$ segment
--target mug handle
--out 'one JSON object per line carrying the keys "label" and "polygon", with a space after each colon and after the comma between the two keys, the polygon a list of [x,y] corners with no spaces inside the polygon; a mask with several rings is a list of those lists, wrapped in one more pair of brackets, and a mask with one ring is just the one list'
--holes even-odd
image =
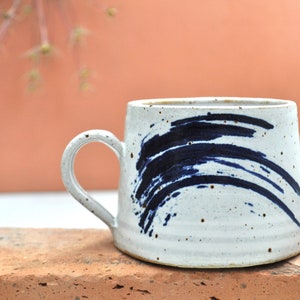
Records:
{"label": "mug handle", "polygon": [[110,132],[105,130],[90,130],[81,133],[71,140],[64,151],[61,162],[61,170],[62,180],[67,191],[80,203],[91,212],[103,221],[111,230],[117,227],[117,222],[115,217],[105,208],[94,199],[88,192],[84,190],[78,182],[75,175],[74,168],[75,157],[80,149],[84,146],[92,142],[100,142],[110,147],[116,154],[119,160],[122,156],[124,147],[122,142]]}

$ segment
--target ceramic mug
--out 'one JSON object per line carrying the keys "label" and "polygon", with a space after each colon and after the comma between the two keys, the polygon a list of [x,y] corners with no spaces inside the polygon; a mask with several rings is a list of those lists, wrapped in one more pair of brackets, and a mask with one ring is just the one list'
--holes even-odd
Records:
{"label": "ceramic mug", "polygon": [[[159,99],[128,102],[124,142],[119,141],[112,133],[102,130],[93,130],[84,132],[75,137],[68,145],[62,157],[62,176],[66,189],[83,205],[108,225],[112,232],[115,245],[123,252],[146,261],[172,266],[196,268],[238,267],[272,263],[295,255],[300,252],[300,157],[297,109],[295,102],[283,100],[252,98],[223,98],[212,98]],[[120,177],[117,216],[113,216],[84,190],[76,179],[73,168],[75,156],[81,147],[92,142],[99,142],[108,145],[117,155],[120,161]]]}

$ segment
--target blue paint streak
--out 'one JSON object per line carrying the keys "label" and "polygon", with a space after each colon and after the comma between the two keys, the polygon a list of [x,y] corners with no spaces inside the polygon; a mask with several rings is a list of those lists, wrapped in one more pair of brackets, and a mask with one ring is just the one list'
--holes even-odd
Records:
{"label": "blue paint streak", "polygon": [[[204,164],[210,161],[219,162],[225,164],[224,160],[219,159],[222,158],[226,158],[252,161],[269,168],[282,177],[293,189],[298,194],[300,194],[300,188],[297,182],[282,168],[271,161],[268,160],[263,153],[251,150],[250,149],[233,145],[208,143],[202,143],[182,147],[167,151],[149,162],[139,171],[142,176],[140,183],[136,192],[136,197],[140,198],[144,192],[151,188],[152,184],[152,179],[160,176],[162,183],[174,180],[181,177],[195,174],[199,171],[192,166]],[[247,172],[252,174],[270,183],[280,191],[284,190],[269,179],[255,172],[247,170]],[[228,162],[225,162],[233,168],[244,169],[240,165]]]}
{"label": "blue paint streak", "polygon": [[171,218],[171,214],[168,214],[165,219],[165,221],[163,225],[164,226],[166,226]]}
{"label": "blue paint streak", "polygon": [[[292,211],[274,194],[262,186],[239,178],[233,173],[229,176],[223,176],[221,170],[217,170],[215,175],[206,175],[201,173],[201,165],[211,162],[230,167],[234,170],[241,170],[254,176],[272,185],[277,191],[284,193],[284,189],[264,175],[241,166],[241,161],[248,161],[259,164],[261,170],[271,175],[270,170],[286,181],[298,196],[300,193],[300,188],[297,182],[282,168],[268,159],[264,153],[235,145],[227,144],[219,144],[210,142],[225,136],[234,136],[244,138],[252,138],[256,132],[255,127],[269,130],[273,128],[273,125],[261,119],[235,114],[208,114],[208,115],[178,120],[171,123],[170,131],[162,135],[156,135],[151,138],[145,137],[142,142],[140,156],[136,165],[138,171],[137,184],[134,193],[135,202],[140,206],[140,220],[139,225],[144,233],[147,233],[159,208],[172,198],[176,197],[180,194],[179,190],[184,187],[194,186],[198,188],[204,188],[211,184],[231,185],[240,188],[251,190],[261,195],[279,207],[300,227],[299,221],[295,217]],[[223,121],[223,124],[211,123],[215,121]],[[236,124],[226,124],[225,121],[232,121]],[[238,160],[239,163],[226,160],[227,159]],[[251,125],[251,128],[245,127]]]}
{"label": "blue paint streak", "polygon": [[239,122],[256,126],[267,129],[273,129],[274,127],[273,125],[269,123],[264,120],[244,115],[234,114],[215,114],[207,113],[209,114],[203,116],[199,116],[183,119],[172,122],[171,125],[176,126],[189,123],[196,121],[198,121],[197,122],[202,120],[209,121],[230,121]]}
{"label": "blue paint streak", "polygon": [[149,162],[149,158],[159,153],[178,146],[187,145],[191,141],[207,141],[214,140],[221,137],[225,135],[247,137],[252,137],[255,132],[255,130],[239,126],[219,124],[212,124],[204,122],[195,122],[191,124],[190,123],[180,126],[173,128],[167,133],[161,136],[157,135],[147,141],[143,143],[141,150],[140,157],[137,163],[137,169],[143,168]]}
{"label": "blue paint streak", "polygon": [[171,195],[173,199],[174,198],[177,197],[180,193],[181,192],[176,192]]}
{"label": "blue paint streak", "polygon": [[[268,178],[258,173],[247,169],[236,163],[229,162],[222,160],[218,159],[214,159],[216,160],[214,161],[224,165],[232,167],[236,169],[240,169],[246,171],[246,172],[255,176],[269,183],[275,188],[282,193],[284,193],[284,190],[279,186]],[[262,166],[259,167],[262,168]]]}
{"label": "blue paint streak", "polygon": [[167,195],[171,193],[176,190],[186,187],[190,186],[206,184],[220,184],[225,186],[229,185],[253,191],[263,196],[272,202],[284,211],[293,221],[296,225],[300,227],[300,223],[296,218],[293,212],[288,208],[286,204],[282,201],[275,195],[265,188],[251,182],[240,179],[227,176],[216,176],[213,175],[209,176],[194,176],[181,180],[178,182],[171,183],[163,189],[158,193],[153,193],[150,197],[146,207],[142,214],[140,220],[139,225],[143,230],[146,234],[153,221],[156,212],[159,207],[166,201]]}
{"label": "blue paint streak", "polygon": [[259,167],[265,172],[269,174],[271,173],[269,170],[262,166]]}

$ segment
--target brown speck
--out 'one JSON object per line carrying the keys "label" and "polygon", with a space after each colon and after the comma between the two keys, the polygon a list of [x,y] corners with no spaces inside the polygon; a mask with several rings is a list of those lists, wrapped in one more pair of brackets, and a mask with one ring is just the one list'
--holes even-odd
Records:
{"label": "brown speck", "polygon": [[266,217],[266,215],[267,214],[263,213],[263,217]]}
{"label": "brown speck", "polygon": [[206,221],[205,220],[203,217],[201,220],[202,223]]}
{"label": "brown speck", "polygon": [[268,252],[271,253],[272,252],[272,248],[268,248]]}
{"label": "brown speck", "polygon": [[85,137],[88,138],[89,138],[89,134],[85,134]]}
{"label": "brown speck", "polygon": [[134,157],[133,153],[131,153],[130,156],[132,159]]}
{"label": "brown speck", "polygon": [[124,288],[124,285],[117,284],[112,288],[115,289],[120,289]]}
{"label": "brown speck", "polygon": [[152,293],[147,290],[139,289],[135,290],[139,292],[140,292],[144,295],[145,294],[150,294]]}
{"label": "brown speck", "polygon": [[159,261],[160,258],[158,257],[155,259]]}
{"label": "brown speck", "polygon": [[47,286],[47,282],[39,282],[38,285],[43,286],[43,287]]}
{"label": "brown speck", "polygon": [[158,238],[158,234],[155,234],[155,238]]}
{"label": "brown speck", "polygon": [[214,189],[214,185],[211,185],[210,188],[213,189]]}

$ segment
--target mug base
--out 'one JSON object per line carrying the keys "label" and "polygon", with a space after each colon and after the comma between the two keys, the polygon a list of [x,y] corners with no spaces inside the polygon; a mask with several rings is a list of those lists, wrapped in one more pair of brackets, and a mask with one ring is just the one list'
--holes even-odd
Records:
{"label": "mug base", "polygon": [[226,269],[243,268],[247,268],[251,267],[268,265],[280,262],[294,257],[300,254],[300,250],[297,252],[287,256],[274,259],[267,260],[257,261],[238,263],[230,262],[232,263],[222,263],[220,262],[207,264],[203,262],[204,263],[194,263],[191,261],[188,263],[173,262],[167,261],[163,261],[157,257],[157,259],[153,259],[144,257],[126,250],[119,246],[115,242],[115,247],[120,251],[125,254],[133,258],[144,262],[162,266],[179,268],[184,269]]}

